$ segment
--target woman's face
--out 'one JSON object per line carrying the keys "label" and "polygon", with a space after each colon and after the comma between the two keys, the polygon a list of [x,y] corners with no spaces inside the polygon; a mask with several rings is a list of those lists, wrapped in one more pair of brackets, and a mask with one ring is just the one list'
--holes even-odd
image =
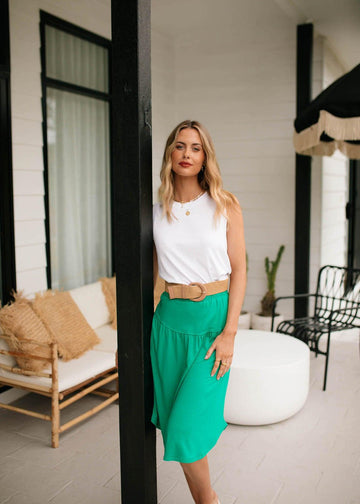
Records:
{"label": "woman's face", "polygon": [[196,176],[200,171],[205,160],[205,154],[202,145],[200,136],[197,130],[192,128],[185,128],[180,131],[177,138],[174,150],[171,155],[172,167],[173,172],[177,175],[187,177]]}

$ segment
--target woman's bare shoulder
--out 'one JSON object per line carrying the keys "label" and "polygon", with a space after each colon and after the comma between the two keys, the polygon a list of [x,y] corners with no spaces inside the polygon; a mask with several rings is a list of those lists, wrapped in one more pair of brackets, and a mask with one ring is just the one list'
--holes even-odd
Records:
{"label": "woman's bare shoulder", "polygon": [[241,214],[241,206],[239,201],[237,197],[232,193],[228,191],[226,191],[228,197],[228,201],[226,207],[227,213],[229,217],[233,214]]}

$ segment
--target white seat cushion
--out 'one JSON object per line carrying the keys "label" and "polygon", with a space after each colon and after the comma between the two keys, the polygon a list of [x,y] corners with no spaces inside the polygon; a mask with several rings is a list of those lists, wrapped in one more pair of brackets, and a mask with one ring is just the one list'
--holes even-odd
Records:
{"label": "white seat cushion", "polygon": [[[58,372],[59,376],[59,391],[63,391],[91,378],[115,366],[115,354],[102,351],[90,350],[80,357],[66,362],[59,360]],[[51,388],[51,378],[16,375],[14,373],[8,372],[0,368],[0,376],[21,382],[25,384],[40,385]],[[49,373],[50,367],[44,371]]]}
{"label": "white seat cushion", "polygon": [[101,281],[100,281],[69,290],[69,292],[72,297],[92,329],[96,329],[106,324],[110,323],[110,316],[109,312],[102,289]]}
{"label": "white seat cushion", "polygon": [[109,352],[115,354],[117,347],[117,330],[112,329],[111,324],[107,324],[100,327],[95,330],[95,331],[99,338],[100,338],[101,342],[94,347],[94,350],[98,351]]}

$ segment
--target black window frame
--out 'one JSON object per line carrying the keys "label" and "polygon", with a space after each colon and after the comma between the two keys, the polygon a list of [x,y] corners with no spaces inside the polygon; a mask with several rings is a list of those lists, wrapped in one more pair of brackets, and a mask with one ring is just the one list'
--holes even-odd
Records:
{"label": "black window frame", "polygon": [[3,306],[11,300],[10,294],[12,289],[16,290],[15,238],[14,225],[13,177],[12,158],[11,111],[11,92],[10,73],[11,69],[10,56],[10,30],[9,7],[8,1],[0,2],[0,112],[0,152],[1,156],[0,183],[0,228],[1,232],[0,247],[1,286],[0,297]]}
{"label": "black window frame", "polygon": [[[45,190],[44,200],[45,212],[46,255],[47,263],[46,271],[48,288],[52,287],[51,272],[50,215],[49,206],[49,184],[47,138],[47,88],[51,88],[66,91],[93,98],[101,99],[109,102],[109,145],[110,167],[110,215],[111,221],[110,225],[112,237],[114,236],[113,174],[112,147],[111,143],[112,133],[112,124],[111,115],[112,101],[111,78],[112,73],[111,68],[111,40],[94,33],[79,26],[62,19],[40,9],[40,36],[41,44],[40,51],[41,59],[42,113],[43,121],[42,125],[43,133],[44,186]],[[103,47],[108,50],[108,91],[107,93],[55,79],[46,76],[46,47],[45,32],[46,26],[51,26],[67,33]],[[111,239],[112,274],[114,274],[115,263],[114,258],[114,241]]]}

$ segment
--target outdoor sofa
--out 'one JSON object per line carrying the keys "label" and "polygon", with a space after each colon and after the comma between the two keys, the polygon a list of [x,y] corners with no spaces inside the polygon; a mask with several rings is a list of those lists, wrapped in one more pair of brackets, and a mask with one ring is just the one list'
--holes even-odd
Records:
{"label": "outdoor sofa", "polygon": [[[59,434],[96,413],[117,400],[119,396],[118,390],[116,310],[116,296],[115,277],[101,279],[97,282],[67,291],[48,291],[36,294],[34,299],[28,299],[20,294],[14,294],[15,301],[0,309],[0,385],[14,387],[51,398],[51,413],[45,414],[0,402],[0,407],[51,422],[51,445],[55,448],[59,446]],[[90,393],[99,395],[99,404],[62,425],[60,419],[62,410]]]}

